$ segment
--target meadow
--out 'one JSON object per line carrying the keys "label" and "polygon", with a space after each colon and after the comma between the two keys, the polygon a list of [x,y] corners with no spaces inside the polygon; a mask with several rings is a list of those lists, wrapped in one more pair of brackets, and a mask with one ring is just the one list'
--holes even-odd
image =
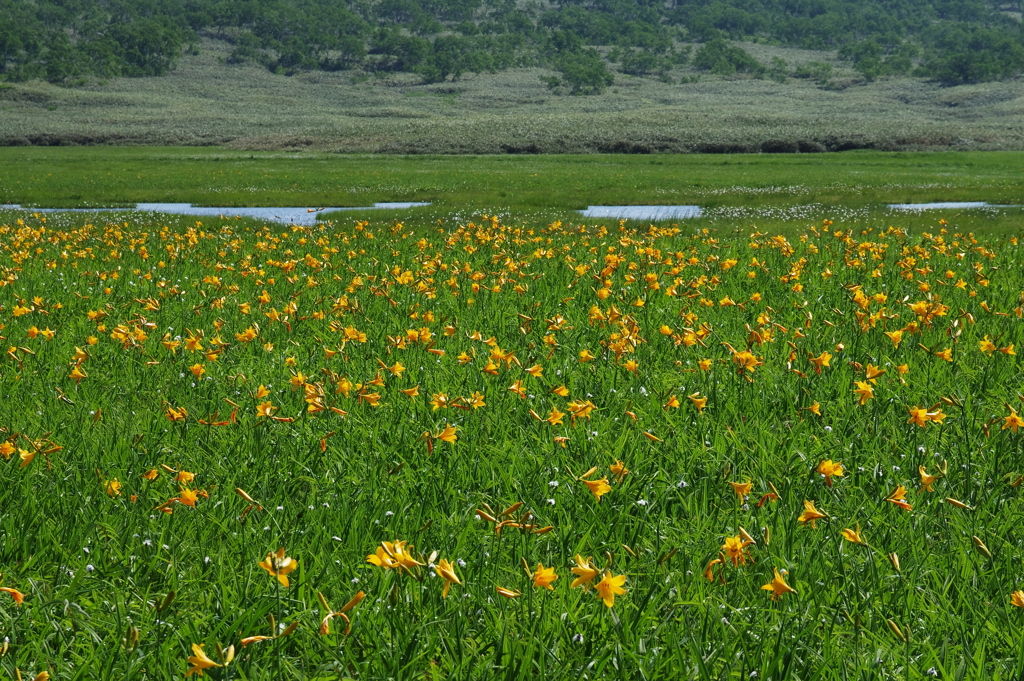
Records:
{"label": "meadow", "polygon": [[982,201],[1002,205],[1017,205],[1024,194],[1024,153],[1015,151],[922,153],[864,151],[814,154],[742,154],[401,156],[356,155],[315,152],[247,152],[217,147],[0,147],[0,203],[44,207],[95,207],[128,206],[140,202],[184,202],[212,206],[367,206],[376,202],[421,201],[433,204],[417,215],[460,213],[469,217],[473,211],[546,213],[552,219],[589,205],[697,204],[705,208],[737,209],[790,208],[815,205],[825,209],[879,209],[890,203],[946,201]]}
{"label": "meadow", "polygon": [[735,204],[712,220],[653,225],[509,212],[437,212],[342,217],[313,227],[268,225],[227,217],[200,221],[156,215],[4,213],[0,223],[0,314],[7,348],[0,371],[0,670],[27,679],[176,679],[190,674],[219,679],[549,678],[716,679],[1018,678],[1024,671],[1021,502],[1024,393],[1016,349],[1024,341],[1018,211],[992,216],[946,212],[896,218],[873,210],[817,208],[832,218],[796,216],[756,226]]}
{"label": "meadow", "polygon": [[259,64],[230,65],[230,44],[206,38],[197,55],[185,55],[176,69],[161,77],[91,80],[73,87],[37,81],[0,84],[0,145],[229,145],[237,149],[399,154],[474,154],[816,152],[855,149],[898,150],[1024,150],[1024,82],[1019,80],[945,87],[922,78],[884,77],[866,84],[834,50],[815,51],[744,42],[741,46],[763,64],[782,59],[791,75],[815,65],[831,70],[827,80],[785,76],[785,82],[713,75],[688,66],[675,66],[664,78],[614,73],[615,83],[600,96],[574,96],[549,90],[543,81],[556,73],[545,67],[516,68],[496,73],[467,74],[459,79],[425,85],[417,75],[341,71],[275,75]]}

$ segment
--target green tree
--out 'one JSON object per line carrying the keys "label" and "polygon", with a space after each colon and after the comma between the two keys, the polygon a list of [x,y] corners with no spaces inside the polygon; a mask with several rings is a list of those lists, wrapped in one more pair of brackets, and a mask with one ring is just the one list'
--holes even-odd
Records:
{"label": "green tree", "polygon": [[593,47],[581,50],[565,52],[558,57],[554,64],[555,68],[561,75],[561,79],[556,79],[555,88],[560,84],[566,84],[570,89],[571,94],[601,94],[607,86],[614,84],[614,78],[608,70],[604,61]]}
{"label": "green tree", "polygon": [[956,26],[943,29],[935,36],[930,48],[932,54],[921,67],[920,73],[948,85],[955,85],[1005,79],[1018,75],[1024,68],[1024,45],[1010,34],[992,29]]}
{"label": "green tree", "polygon": [[765,67],[741,48],[728,44],[723,38],[716,38],[704,44],[695,56],[693,62],[696,67],[720,75],[730,76],[739,73],[748,73],[759,76],[764,73]]}

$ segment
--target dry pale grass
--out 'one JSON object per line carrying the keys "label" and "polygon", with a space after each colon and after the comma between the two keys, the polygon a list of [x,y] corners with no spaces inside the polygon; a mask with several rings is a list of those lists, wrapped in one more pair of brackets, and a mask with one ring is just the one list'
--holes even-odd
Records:
{"label": "dry pale grass", "polygon": [[551,93],[541,81],[544,69],[522,69],[468,76],[458,81],[423,86],[413,74],[369,79],[353,73],[311,73],[290,77],[275,75],[256,65],[231,66],[223,62],[227,52],[224,44],[208,40],[199,56],[184,58],[176,72],[161,78],[123,79],[68,89],[40,82],[6,85],[0,91],[0,144],[111,144],[224,145],[244,149],[313,149],[344,152],[403,153],[469,153],[811,151],[869,148],[894,150],[933,149],[1024,149],[1024,81],[944,88],[918,79],[905,78],[861,84],[830,54],[758,45],[747,46],[763,63],[778,55],[792,67],[816,60],[834,64],[836,89],[822,89],[809,80],[726,79],[681,68],[667,82],[618,74],[615,85],[601,96],[569,96]]}

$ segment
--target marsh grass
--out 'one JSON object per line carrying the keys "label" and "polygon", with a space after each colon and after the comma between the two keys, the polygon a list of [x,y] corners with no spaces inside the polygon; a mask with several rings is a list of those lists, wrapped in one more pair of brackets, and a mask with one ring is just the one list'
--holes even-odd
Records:
{"label": "marsh grass", "polygon": [[571,211],[593,205],[661,205],[696,204],[708,209],[735,209],[729,215],[740,220],[743,210],[784,209],[806,213],[810,205],[838,211],[897,203],[941,201],[987,201],[994,204],[1017,204],[1024,195],[1024,180],[1019,172],[1024,156],[1018,152],[895,153],[855,152],[824,154],[687,155],[396,156],[342,155],[318,152],[246,152],[216,148],[79,147],[45,148],[0,148],[0,202],[42,207],[101,207],[133,205],[140,202],[182,202],[211,206],[365,206],[388,201],[424,201],[449,212],[507,209],[514,211]]}
{"label": "marsh grass", "polygon": [[43,83],[9,84],[0,90],[0,141],[4,144],[68,145],[85,144],[222,145],[251,150],[310,149],[356,153],[579,153],[808,152],[851,149],[1022,149],[1022,81],[945,88],[917,79],[903,78],[859,84],[833,53],[746,45],[762,62],[778,56],[790,71],[813,60],[834,66],[833,84],[827,90],[811,79],[789,78],[782,84],[770,80],[724,79],[677,66],[667,81],[617,74],[615,84],[602,96],[562,96],[551,93],[541,80],[553,72],[537,68],[467,76],[458,81],[424,85],[411,74],[366,79],[355,73],[307,73],[291,77],[271,74],[260,66],[224,64],[229,47],[208,39],[198,56],[185,55],[176,71],[159,78],[121,79],[69,89]]}

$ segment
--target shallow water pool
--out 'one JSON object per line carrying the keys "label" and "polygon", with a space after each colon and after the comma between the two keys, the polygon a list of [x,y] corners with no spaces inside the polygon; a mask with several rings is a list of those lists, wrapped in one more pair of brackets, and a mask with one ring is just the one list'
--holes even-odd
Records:
{"label": "shallow water pool", "polygon": [[0,209],[13,210],[24,210],[34,212],[68,212],[91,213],[115,211],[126,212],[154,212],[181,215],[208,216],[242,216],[279,223],[309,226],[328,218],[327,213],[347,211],[384,210],[404,209],[431,205],[423,202],[385,202],[366,207],[325,207],[321,208],[305,207],[208,207],[194,206],[188,203],[139,203],[133,208],[99,208],[77,209],[51,208],[24,208],[17,204],[0,205]]}

